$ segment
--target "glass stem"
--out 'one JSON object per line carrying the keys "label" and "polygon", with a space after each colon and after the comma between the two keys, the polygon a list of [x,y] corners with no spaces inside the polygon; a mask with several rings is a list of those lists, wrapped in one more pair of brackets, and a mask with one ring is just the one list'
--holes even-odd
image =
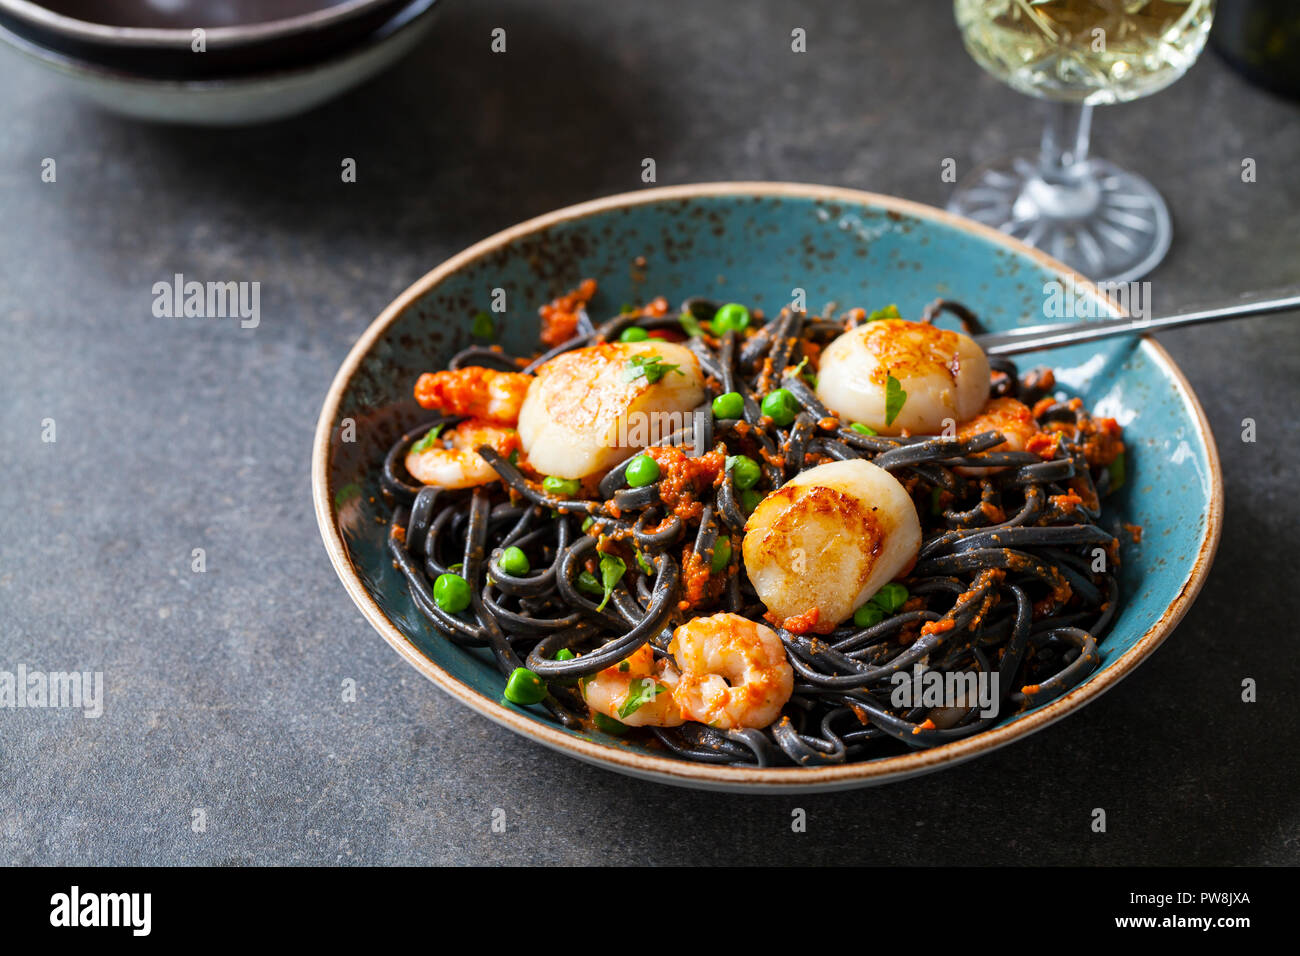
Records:
{"label": "glass stem", "polygon": [[1086,175],[1086,168],[1082,165],[1088,157],[1092,111],[1092,105],[1057,102],[1050,102],[1047,122],[1042,139],[1040,157],[1040,173],[1047,182],[1059,184],[1078,180]]}

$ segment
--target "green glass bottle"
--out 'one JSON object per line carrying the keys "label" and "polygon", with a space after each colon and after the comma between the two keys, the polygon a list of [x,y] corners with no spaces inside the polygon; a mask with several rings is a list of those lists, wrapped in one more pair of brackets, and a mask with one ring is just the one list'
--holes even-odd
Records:
{"label": "green glass bottle", "polygon": [[1226,61],[1251,82],[1285,96],[1300,98],[1300,3],[1295,0],[1218,0],[1209,42]]}

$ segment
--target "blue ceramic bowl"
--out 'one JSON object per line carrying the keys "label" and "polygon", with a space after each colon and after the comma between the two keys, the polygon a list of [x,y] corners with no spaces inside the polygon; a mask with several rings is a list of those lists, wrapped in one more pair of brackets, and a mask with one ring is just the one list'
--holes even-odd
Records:
{"label": "blue ceramic bowl", "polygon": [[547,746],[608,768],[669,783],[719,789],[786,791],[859,787],[921,773],[976,756],[1044,727],[1107,690],[1153,652],[1180,620],[1202,585],[1218,542],[1222,509],[1221,476],[1214,442],[1198,402],[1169,356],[1151,339],[1109,341],[1040,353],[1021,363],[1052,365],[1062,389],[1123,424],[1129,450],[1127,483],[1108,503],[1107,522],[1142,525],[1142,543],[1125,538],[1121,609],[1101,645],[1101,667],[1068,694],[973,737],[930,750],[833,767],[750,769],[681,762],[622,739],[564,729],[538,707],[520,707],[503,700],[503,679],[487,657],[460,648],[443,638],[416,609],[385,551],[386,528],[377,479],[384,454],[399,435],[428,417],[411,399],[412,385],[421,372],[442,368],[454,352],[470,344],[473,315],[488,307],[491,289],[504,288],[509,306],[500,339],[506,350],[527,355],[537,347],[537,306],[589,276],[600,281],[592,315],[614,314],[622,303],[663,295],[675,303],[692,294],[742,301],[776,312],[799,286],[814,311],[826,302],[877,307],[894,301],[910,317],[938,295],[962,300],[994,329],[1044,322],[1045,283],[1081,281],[1060,264],[1001,234],[926,206],[857,191],[791,184],[735,183],[652,189],[570,207],[508,229],[444,262],[401,295],[367,330],[337,374],[319,419],[312,464],[316,514],[331,560],[352,598],[383,637],[424,675],[476,711]]}

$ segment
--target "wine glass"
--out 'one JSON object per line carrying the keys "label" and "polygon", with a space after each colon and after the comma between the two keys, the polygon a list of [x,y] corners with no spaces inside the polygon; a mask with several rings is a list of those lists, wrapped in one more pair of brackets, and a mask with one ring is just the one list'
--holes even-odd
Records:
{"label": "wine glass", "polygon": [[1202,52],[1212,20],[1215,0],[954,0],[955,15],[967,50],[981,66],[1020,92],[1049,101],[1049,119],[1039,148],[986,163],[964,178],[949,201],[949,210],[1000,229],[1044,251],[1097,282],[1126,282],[1148,273],[1167,253],[1172,233],[1167,204],[1148,181],[1105,160],[1088,156],[1093,105],[1124,102],[1154,93],[1178,79]]}

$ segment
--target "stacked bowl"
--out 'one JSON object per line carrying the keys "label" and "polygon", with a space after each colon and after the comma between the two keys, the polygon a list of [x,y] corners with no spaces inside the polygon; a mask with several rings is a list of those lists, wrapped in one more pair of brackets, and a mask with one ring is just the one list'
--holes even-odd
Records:
{"label": "stacked bowl", "polygon": [[40,0],[0,0],[0,43],[56,76],[66,87],[113,111],[147,120],[208,125],[233,125],[273,120],[303,112],[366,80],[408,53],[427,32],[439,5],[438,0]]}

